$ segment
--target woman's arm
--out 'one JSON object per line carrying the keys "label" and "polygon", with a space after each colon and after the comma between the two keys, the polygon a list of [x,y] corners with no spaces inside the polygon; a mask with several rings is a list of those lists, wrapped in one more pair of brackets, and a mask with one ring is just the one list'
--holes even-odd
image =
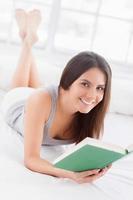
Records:
{"label": "woman's arm", "polygon": [[51,163],[46,160],[45,160],[40,157],[40,153],[43,136],[43,131],[45,123],[48,119],[51,107],[51,98],[48,93],[45,93],[41,91],[37,92],[31,96],[29,98],[26,103],[25,107],[24,126],[24,162],[25,166],[31,170],[36,172],[43,173],[55,176],[64,177],[68,176],[70,172],[64,174],[64,170],[60,170],[54,167]]}
{"label": "woman's arm", "polygon": [[91,182],[102,176],[108,169],[102,170],[99,173],[99,170],[91,170],[83,172],[73,172],[61,169],[55,167],[48,161],[40,157],[40,153],[43,136],[43,130],[45,123],[48,119],[51,107],[51,98],[48,93],[41,92],[37,92],[37,95],[36,93],[31,96],[28,100],[25,107],[24,128],[24,163],[27,168],[33,171],[50,175],[63,178],[68,178],[73,180],[79,183]]}

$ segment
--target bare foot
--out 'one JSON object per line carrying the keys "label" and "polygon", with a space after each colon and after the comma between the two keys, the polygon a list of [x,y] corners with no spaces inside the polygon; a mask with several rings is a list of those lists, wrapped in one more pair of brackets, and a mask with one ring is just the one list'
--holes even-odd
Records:
{"label": "bare foot", "polygon": [[28,31],[34,33],[36,33],[41,21],[41,14],[39,10],[35,9],[31,11],[28,13]]}
{"label": "bare foot", "polygon": [[27,33],[27,13],[22,9],[17,9],[15,13],[16,20],[18,25],[19,30],[19,34],[22,40],[24,39]]}
{"label": "bare foot", "polygon": [[27,31],[26,40],[30,42],[31,45],[35,43],[38,39],[37,32],[39,25],[41,21],[41,14],[39,10],[33,10],[29,12],[27,18]]}

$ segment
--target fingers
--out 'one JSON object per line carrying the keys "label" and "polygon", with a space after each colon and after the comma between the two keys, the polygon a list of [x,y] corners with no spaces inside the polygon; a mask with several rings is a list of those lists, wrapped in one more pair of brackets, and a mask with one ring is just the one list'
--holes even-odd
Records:
{"label": "fingers", "polygon": [[98,174],[100,170],[101,169],[94,169],[96,170],[91,170],[80,172],[78,172],[79,176],[82,177],[90,176],[96,174]]}
{"label": "fingers", "polygon": [[92,170],[81,172],[74,172],[73,176],[73,180],[80,184],[83,183],[90,183],[105,175],[106,172],[110,169],[112,165],[110,165],[102,169],[98,169]]}
{"label": "fingers", "polygon": [[78,183],[83,183],[85,178],[86,177],[90,177],[94,175],[98,174],[100,169],[96,169],[98,170],[92,170],[80,172],[74,172],[72,176],[72,179]]}
{"label": "fingers", "polygon": [[106,173],[112,166],[112,164],[109,165],[101,170],[101,172]]}
{"label": "fingers", "polygon": [[84,177],[82,177],[82,178],[77,180],[77,183],[81,184],[84,183],[91,183],[95,181],[103,176],[105,175],[103,174],[105,174],[107,169],[105,169],[100,172],[99,173]]}
{"label": "fingers", "polygon": [[87,177],[85,181],[87,181],[92,182],[105,175],[107,171],[111,168],[112,165],[108,165],[110,166],[103,168],[102,171],[101,169],[99,173],[94,175],[91,177]]}
{"label": "fingers", "polygon": [[109,170],[112,166],[112,164],[109,164],[107,167]]}
{"label": "fingers", "polygon": [[83,183],[92,183],[93,182],[104,175],[106,173],[102,172],[98,172],[100,173],[87,177],[86,176],[83,180],[82,179]]}

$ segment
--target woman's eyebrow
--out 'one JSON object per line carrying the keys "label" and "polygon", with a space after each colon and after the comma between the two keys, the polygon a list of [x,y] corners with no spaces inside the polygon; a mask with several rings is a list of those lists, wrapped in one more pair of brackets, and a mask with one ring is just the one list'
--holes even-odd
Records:
{"label": "woman's eyebrow", "polygon": [[[85,79],[81,79],[81,81],[84,81],[91,85],[93,85],[92,82],[88,81],[90,80]],[[105,86],[104,82],[103,84],[98,84],[98,86],[105,87]]]}
{"label": "woman's eyebrow", "polygon": [[90,84],[92,84],[89,80],[85,79],[81,79],[81,81],[84,81]]}

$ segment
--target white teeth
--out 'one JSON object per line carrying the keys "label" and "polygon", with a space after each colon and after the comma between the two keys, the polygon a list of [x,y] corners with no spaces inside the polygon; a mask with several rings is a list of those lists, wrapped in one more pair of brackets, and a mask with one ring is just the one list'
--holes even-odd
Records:
{"label": "white teeth", "polygon": [[93,102],[88,102],[83,99],[81,99],[82,102],[88,105],[92,105]]}

